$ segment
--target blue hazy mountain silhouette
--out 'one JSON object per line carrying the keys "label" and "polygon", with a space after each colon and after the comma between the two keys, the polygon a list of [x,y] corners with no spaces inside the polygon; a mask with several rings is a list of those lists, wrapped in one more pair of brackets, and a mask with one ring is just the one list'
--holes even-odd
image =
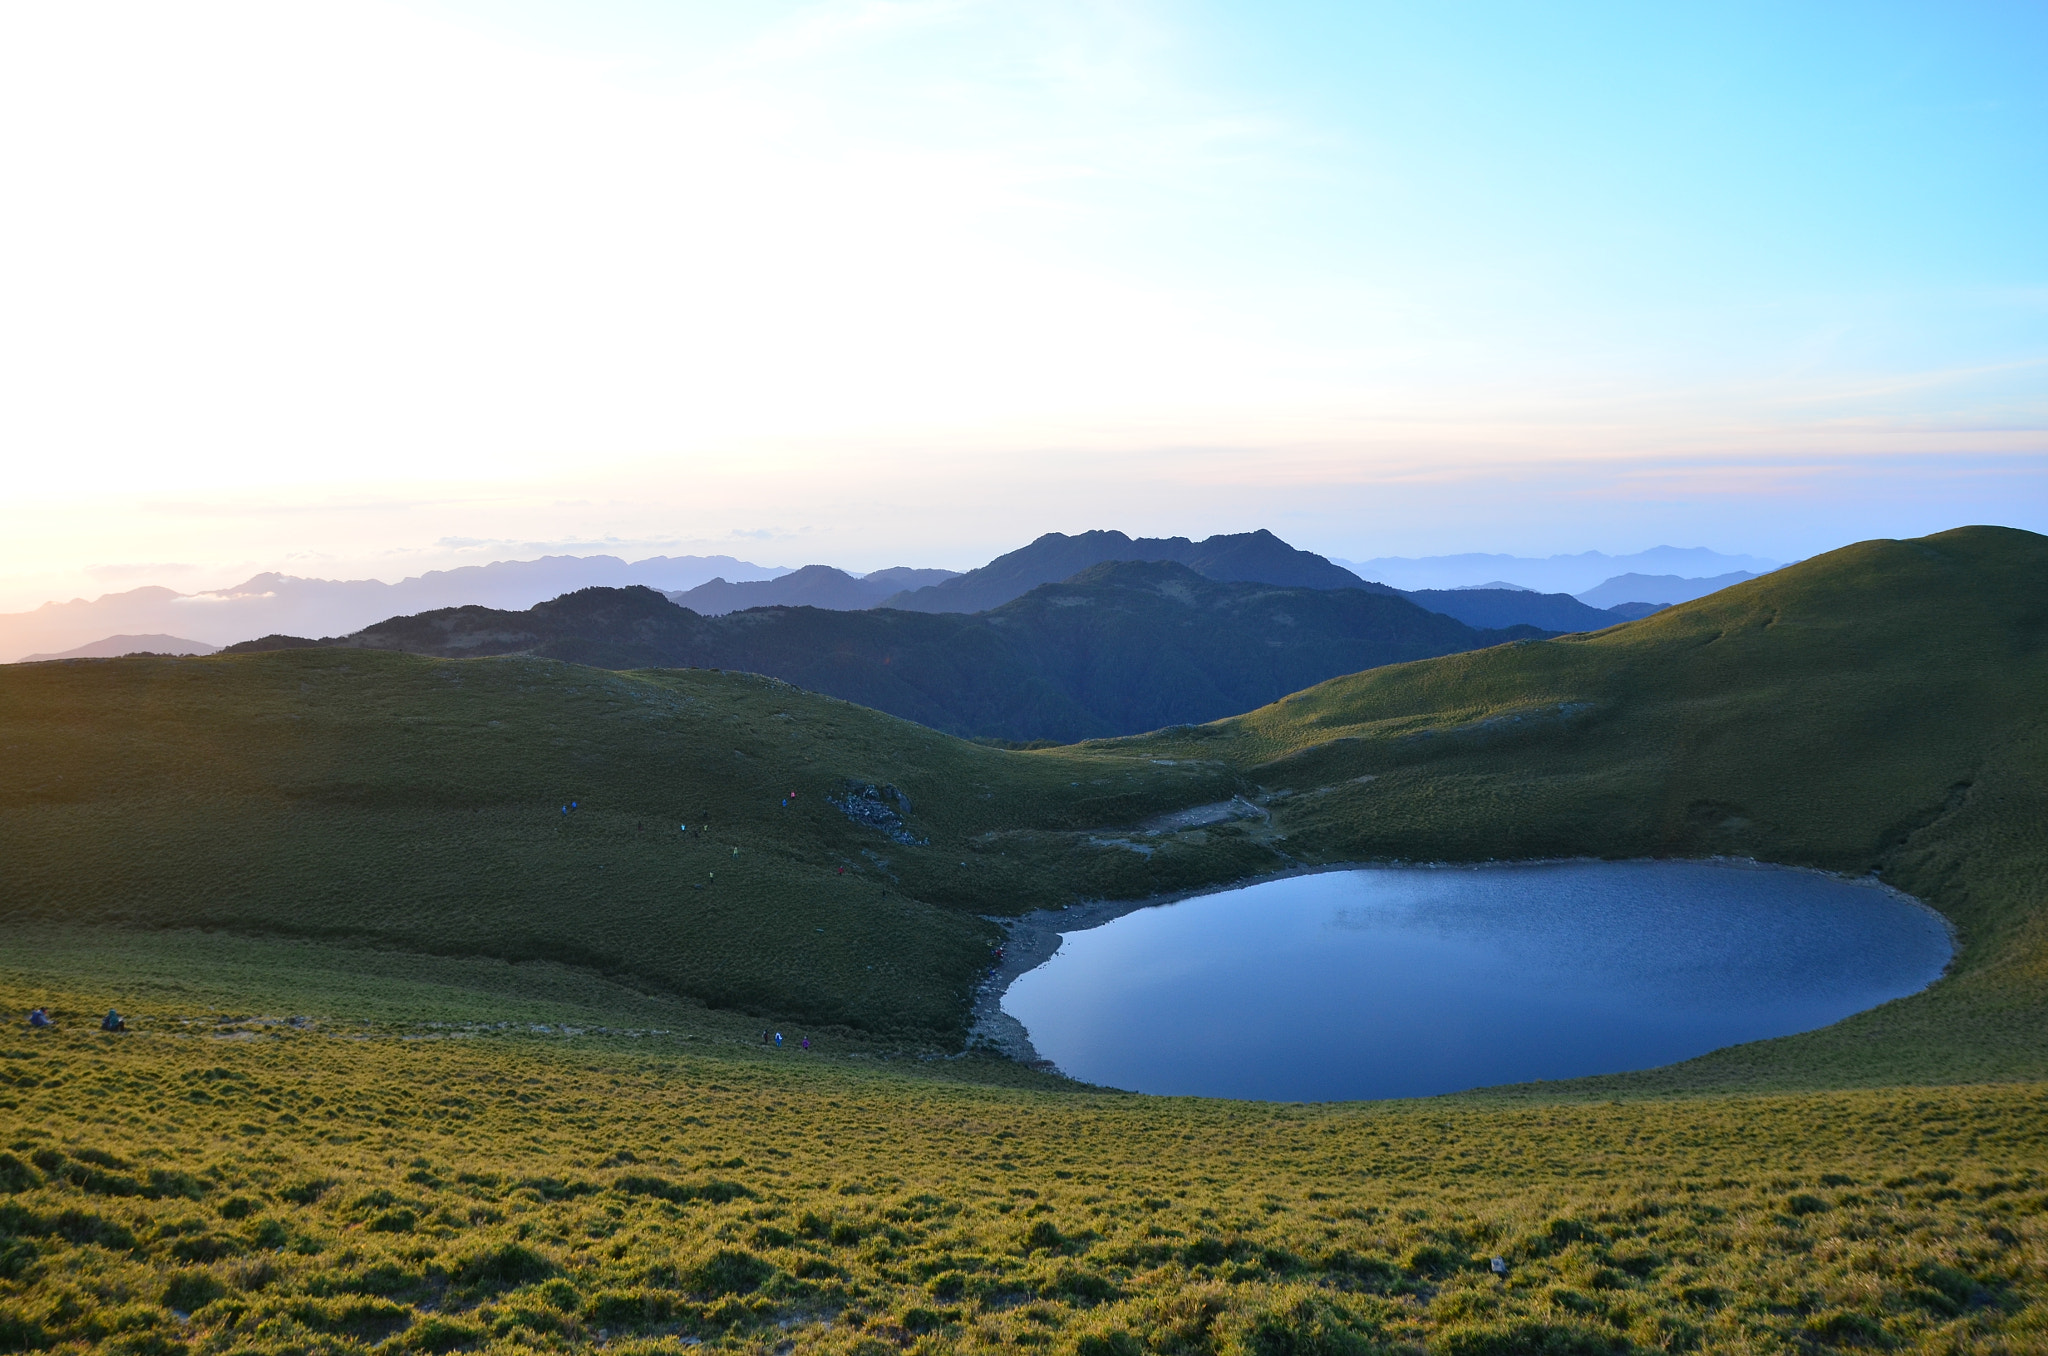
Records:
{"label": "blue hazy mountain silhouette", "polygon": [[689,590],[667,591],[671,600],[706,617],[763,606],[810,606],[835,610],[858,610],[877,606],[892,595],[933,585],[958,576],[958,571],[894,567],[857,576],[827,565],[808,565],[773,579],[733,582],[718,577]]}

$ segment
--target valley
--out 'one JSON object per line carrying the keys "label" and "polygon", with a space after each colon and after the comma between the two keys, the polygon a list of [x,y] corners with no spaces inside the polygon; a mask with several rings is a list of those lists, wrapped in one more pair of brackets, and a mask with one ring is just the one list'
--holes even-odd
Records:
{"label": "valley", "polygon": [[[1344,675],[1228,718],[1039,749],[976,743],[753,673],[582,665],[531,651],[457,659],[352,645],[0,668],[0,983],[12,1008],[52,1007],[55,1031],[8,1030],[0,1333],[24,1350],[116,1341],[155,1350],[723,1348],[1167,1353],[1418,1350],[1469,1356],[1657,1350],[2031,1350],[2048,1312],[2043,1086],[2048,1060],[2048,539],[1983,527],[1846,548],[1617,628],[1422,657]],[[1407,1103],[1295,1105],[1144,1098],[1087,1089],[966,1045],[972,1011],[1011,916],[1095,901],[1139,901],[1350,862],[1719,856],[1878,876],[1941,911],[1958,937],[1950,974],[1931,988],[1805,1035],[1735,1046],[1664,1068]],[[1242,801],[1257,819],[1187,813]],[[118,1003],[130,1032],[92,1029]]]}

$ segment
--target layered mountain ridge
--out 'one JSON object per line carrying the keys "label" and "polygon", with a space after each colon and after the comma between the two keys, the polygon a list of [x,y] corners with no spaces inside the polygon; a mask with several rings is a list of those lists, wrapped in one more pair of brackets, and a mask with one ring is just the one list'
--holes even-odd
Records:
{"label": "layered mountain ridge", "polygon": [[874,607],[907,589],[918,589],[958,577],[956,571],[894,567],[858,576],[831,566],[812,564],[772,579],[730,582],[721,577],[687,590],[665,591],[671,600],[705,617],[762,606],[808,606],[840,610],[859,610]]}
{"label": "layered mountain ridge", "polygon": [[[1313,589],[1208,579],[1181,563],[1105,562],[980,614],[772,607],[705,617],[645,588],[582,590],[518,613],[470,606],[395,618],[320,644],[448,657],[525,654],[612,669],[717,668],[764,674],[952,733],[1021,741],[1068,741],[1205,721],[1257,706],[1337,674],[1545,634],[1532,628],[1478,630],[1393,595],[1359,588]],[[229,648],[241,652],[316,644],[279,637]]]}

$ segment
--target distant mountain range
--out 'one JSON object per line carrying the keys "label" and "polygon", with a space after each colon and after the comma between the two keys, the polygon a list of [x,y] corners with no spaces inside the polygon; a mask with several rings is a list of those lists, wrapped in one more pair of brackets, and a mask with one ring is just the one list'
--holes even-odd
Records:
{"label": "distant mountain range", "polygon": [[[1115,561],[1173,562],[1211,580],[1406,596],[1426,608],[1482,629],[1524,625],[1555,631],[1597,629],[1718,590],[1752,575],[1744,568],[1706,577],[1636,573],[1606,575],[1575,599],[1564,591],[1533,589],[1528,580],[1574,578],[1623,564],[1765,562],[1706,551],[1662,548],[1628,557],[1589,553],[1538,560],[1489,555],[1367,561],[1357,568],[1393,567],[1392,578],[1477,576],[1481,581],[1403,590],[1291,545],[1265,530],[1206,538],[1137,538],[1099,529],[1071,536],[1053,532],[963,575],[948,570],[895,567],[860,576],[819,563],[791,571],[725,557],[658,557],[630,563],[614,556],[552,557],[433,572],[391,584],[376,580],[332,581],[262,573],[231,589],[189,594],[149,587],[0,616],[0,661],[120,653],[106,648],[153,637],[197,650],[260,634],[346,635],[382,618],[466,605],[516,611],[585,587],[648,586],[704,617],[778,605],[852,611],[879,607],[927,613],[982,613],[1099,564]],[[1508,566],[1525,570],[1516,580],[1507,577]]]}
{"label": "distant mountain range", "polygon": [[702,615],[711,616],[762,606],[808,606],[838,610],[858,610],[878,606],[893,595],[937,584],[959,577],[958,571],[894,567],[856,576],[830,566],[810,565],[772,579],[733,583],[719,577],[692,589],[667,592],[669,599]]}
{"label": "distant mountain range", "polygon": [[[1478,587],[1520,586],[1534,591],[1580,595],[1616,577],[1633,574],[1701,579],[1741,572],[1752,575],[1779,569],[1781,563],[1751,556],[1726,554],[1702,548],[1658,547],[1629,555],[1612,555],[1595,551],[1538,558],[1479,553],[1424,557],[1384,557],[1355,561],[1338,559],[1334,562],[1363,576],[1403,590],[1443,590]],[[1676,602],[1673,598],[1616,598],[1610,602]]]}
{"label": "distant mountain range", "polygon": [[518,613],[470,606],[396,618],[324,643],[274,637],[229,649],[249,651],[319,643],[454,657],[523,653],[608,668],[694,667],[757,672],[954,733],[1018,740],[1076,740],[1205,721],[1255,706],[1342,673],[1546,634],[1531,628],[1480,630],[1391,594],[1362,588],[1316,589],[1213,580],[1175,562],[1109,562],[977,614],[775,607],[705,618],[646,588],[586,589]]}
{"label": "distant mountain range", "polygon": [[41,653],[24,656],[20,662],[92,658],[113,658],[136,654],[185,655],[206,655],[216,652],[218,646],[162,634],[115,635],[59,653]]}
{"label": "distant mountain range", "polygon": [[1576,632],[1602,629],[1630,619],[1588,604],[1567,594],[1539,593],[1515,587],[1408,591],[1400,595],[1431,611],[1448,615],[1475,627],[1494,628],[1527,624],[1554,632]]}
{"label": "distant mountain range", "polygon": [[[1073,577],[1080,570],[1110,561],[1173,561],[1215,581],[1245,581],[1321,590],[1352,589],[1406,597],[1425,608],[1482,629],[1527,626],[1553,631],[1597,630],[1654,610],[1639,607],[1626,617],[1563,593],[1543,593],[1496,581],[1480,588],[1402,591],[1291,545],[1264,529],[1250,533],[1217,535],[1196,543],[1187,538],[1135,539],[1117,531],[1092,531],[1072,536],[1052,532],[983,566],[938,584],[889,597],[881,606],[905,610],[973,612],[997,607],[1041,585]],[[1664,603],[1674,599],[1646,596],[1614,599],[1618,602]],[[1726,585],[1718,583],[1689,596],[1698,596]]]}
{"label": "distant mountain range", "polygon": [[1598,608],[1605,608],[1628,603],[1648,603],[1670,605],[1692,601],[1757,576],[1749,571],[1735,571],[1718,576],[1703,578],[1688,578],[1672,575],[1647,575],[1635,573],[1620,575],[1577,595],[1578,601]]}
{"label": "distant mountain range", "polygon": [[430,572],[392,584],[377,580],[336,581],[265,572],[231,588],[188,594],[157,586],[43,606],[27,612],[0,615],[0,662],[14,662],[31,653],[63,653],[92,642],[123,635],[150,634],[190,637],[203,644],[223,645],[265,633],[335,634],[353,631],[392,614],[468,604],[522,608],[582,587],[639,584],[666,589],[688,589],[720,575],[741,580],[771,578],[788,572],[723,556],[656,557],[630,563],[612,555],[583,557],[555,556]]}

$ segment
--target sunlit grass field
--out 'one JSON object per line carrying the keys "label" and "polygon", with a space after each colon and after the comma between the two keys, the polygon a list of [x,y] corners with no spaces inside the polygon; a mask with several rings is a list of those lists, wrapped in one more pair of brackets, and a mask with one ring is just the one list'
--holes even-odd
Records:
{"label": "sunlit grass field", "polygon": [[[1851,548],[1624,628],[1363,673],[1215,725],[1051,750],[983,747],[745,674],[613,673],[517,657],[463,662],[328,650],[0,669],[0,1092],[0,1349],[223,1352],[719,1346],[758,1351],[1037,1348],[1099,1356],[1410,1351],[1469,1356],[1685,1351],[2048,1352],[2048,541],[1989,529]],[[1007,915],[1089,899],[1136,899],[1344,861],[1718,854],[1881,875],[1943,911],[1961,944],[1950,978],[1832,1028],[1655,1070],[1394,1105],[1270,1106],[1106,1094],[963,1048],[968,1003]],[[1155,833],[1146,820],[1235,795],[1265,817]],[[31,1034],[18,1014],[52,1005],[59,1029]],[[112,1005],[134,1029],[95,1030]]]}
{"label": "sunlit grass field", "polygon": [[[99,1034],[85,995],[28,988],[10,965],[4,1002],[54,1001],[60,1030],[0,1038],[0,1098],[8,1126],[0,1168],[0,1338],[15,1350],[77,1344],[154,1352],[672,1348],[697,1340],[731,1350],[1048,1350],[1116,1353],[1436,1351],[1458,1353],[1863,1349],[2032,1352],[2048,1345],[2048,1088],[2036,1085],[1651,1099],[1272,1106],[981,1085],[963,1061],[885,1060],[873,1048],[765,1051],[727,1018],[626,1009],[671,1026],[565,1035],[562,1018],[589,1019],[572,992],[523,1001],[471,974],[359,975],[350,987],[371,1020],[207,1010],[214,971],[181,1004],[140,1006],[130,1034]],[[444,1000],[454,1024],[393,1020],[437,985]],[[480,1028],[492,1014],[556,1017],[551,1030]],[[247,983],[273,956],[256,947],[231,966]]]}

